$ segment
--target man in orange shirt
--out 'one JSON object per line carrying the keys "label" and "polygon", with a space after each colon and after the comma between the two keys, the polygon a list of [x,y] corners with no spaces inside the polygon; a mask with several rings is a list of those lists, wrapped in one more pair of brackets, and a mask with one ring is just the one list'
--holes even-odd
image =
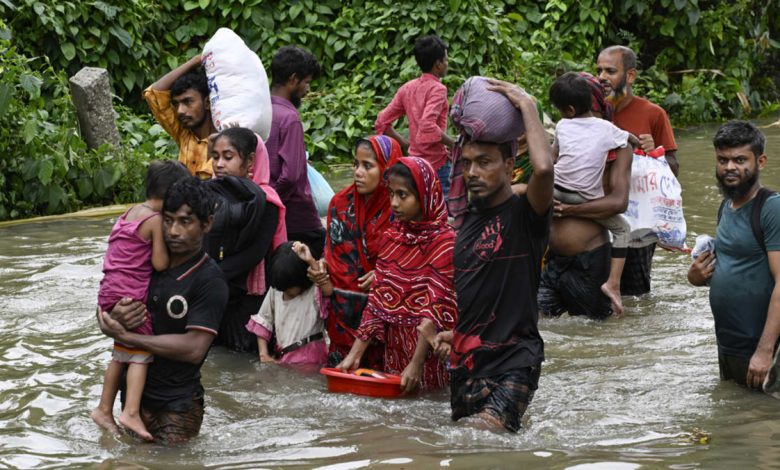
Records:
{"label": "man in orange shirt", "polygon": [[[674,174],[678,175],[679,165],[676,155],[677,147],[669,119],[663,108],[643,98],[633,95],[632,87],[637,75],[637,56],[630,48],[623,46],[610,46],[599,54],[597,62],[597,75],[614,108],[613,122],[616,126],[633,134],[639,138],[641,147],[646,152],[662,145],[666,152],[666,159]],[[655,247],[654,243],[647,246],[634,246],[629,248],[625,267],[621,281],[621,294],[626,295],[639,295],[649,292],[652,262]]]}
{"label": "man in orange shirt", "polygon": [[179,148],[178,160],[185,165],[192,175],[205,179],[212,176],[212,164],[208,154],[208,135],[217,132],[212,122],[209,98],[209,91],[206,75],[200,67],[202,57],[198,54],[185,63],[168,73],[144,90],[143,96],[156,120],[174,140]]}

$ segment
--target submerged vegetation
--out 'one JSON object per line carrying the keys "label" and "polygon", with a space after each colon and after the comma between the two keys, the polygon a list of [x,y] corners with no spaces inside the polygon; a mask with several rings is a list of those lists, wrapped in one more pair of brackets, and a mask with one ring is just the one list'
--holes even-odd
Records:
{"label": "submerged vegetation", "polygon": [[[635,91],[666,107],[675,125],[759,115],[777,111],[780,81],[780,4],[763,0],[708,1],[704,0],[531,0],[396,2],[389,0],[242,0],[234,3],[211,0],[120,0],[116,1],[0,0],[0,220],[67,211],[90,205],[138,200],[144,168],[150,159],[175,155],[174,145],[152,119],[140,97],[141,89],[197,52],[218,27],[232,27],[268,65],[277,47],[294,42],[307,48],[321,60],[324,72],[301,109],[312,159],[325,162],[348,160],[354,139],[371,132],[376,114],[403,82],[419,74],[410,51],[414,38],[434,31],[450,44],[450,74],[444,81],[452,92],[470,74],[492,75],[519,83],[545,103],[548,88],[557,74],[570,70],[592,70],[598,49],[611,44],[626,44],[638,52],[641,65]],[[108,68],[115,94],[122,148],[88,150],[80,137],[66,79],[85,65]]]}

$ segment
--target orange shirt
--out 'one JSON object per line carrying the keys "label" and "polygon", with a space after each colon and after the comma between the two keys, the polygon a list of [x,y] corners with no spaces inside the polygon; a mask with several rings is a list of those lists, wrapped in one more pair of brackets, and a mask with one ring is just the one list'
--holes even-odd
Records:
{"label": "orange shirt", "polygon": [[177,118],[170,102],[170,90],[154,90],[151,86],[144,90],[143,95],[149,106],[152,113],[156,120],[173,139],[179,148],[178,160],[186,166],[190,173],[203,179],[211,178],[213,172],[211,160],[208,155],[208,139],[200,139],[191,131],[183,126]]}
{"label": "orange shirt", "polygon": [[616,126],[633,134],[638,137],[641,134],[648,134],[652,135],[655,146],[663,146],[666,151],[676,151],[677,147],[671,125],[665,110],[659,106],[652,103],[646,99],[634,96],[625,108],[619,110],[614,113],[613,122]]}

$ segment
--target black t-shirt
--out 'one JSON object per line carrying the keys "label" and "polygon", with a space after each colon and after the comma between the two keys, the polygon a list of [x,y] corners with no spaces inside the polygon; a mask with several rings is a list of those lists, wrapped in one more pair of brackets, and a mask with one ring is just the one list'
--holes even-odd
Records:
{"label": "black t-shirt", "polygon": [[[150,281],[147,306],[152,316],[154,335],[177,334],[184,334],[190,329],[200,329],[216,336],[228,297],[228,289],[223,273],[214,261],[202,251],[181,265],[162,272],[155,272]],[[194,396],[201,394],[203,390],[200,381],[200,371],[202,364],[193,364],[174,360],[155,355],[154,361],[149,368],[142,400],[143,407],[154,410],[164,409],[174,411],[183,411],[190,407]]]}
{"label": "black t-shirt", "polygon": [[536,296],[540,277],[541,263],[549,233],[550,213],[541,216],[536,214],[525,196],[512,196],[509,200],[496,207],[478,212],[472,209],[466,216],[457,237],[454,259],[459,316],[455,330],[452,356],[453,376],[479,378],[497,375],[519,368],[538,366],[543,360],[543,342],[537,327],[538,313]]}

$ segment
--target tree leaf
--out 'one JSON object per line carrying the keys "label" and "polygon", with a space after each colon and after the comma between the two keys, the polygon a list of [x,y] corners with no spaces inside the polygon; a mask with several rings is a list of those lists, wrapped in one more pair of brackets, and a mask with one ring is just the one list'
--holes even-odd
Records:
{"label": "tree leaf", "polygon": [[133,44],[133,40],[130,34],[124,29],[118,26],[114,25],[109,29],[111,34],[115,36],[126,48],[131,48]]}
{"label": "tree leaf", "polygon": [[9,107],[10,102],[13,95],[13,89],[10,84],[4,83],[0,83],[0,119],[4,116]]}
{"label": "tree leaf", "polygon": [[46,185],[50,184],[52,178],[54,167],[52,161],[47,159],[39,162],[37,175],[38,179],[42,185]]}
{"label": "tree leaf", "polygon": [[25,144],[29,144],[34,139],[37,134],[38,127],[36,121],[32,119],[28,119],[25,123],[22,130],[22,136],[24,140]]}
{"label": "tree leaf", "polygon": [[40,88],[43,82],[41,78],[31,74],[24,73],[20,77],[20,84],[25,91],[29,94],[31,98],[35,99],[40,96]]}
{"label": "tree leaf", "polygon": [[209,6],[210,0],[199,0],[199,5],[201,9],[205,9]]}
{"label": "tree leaf", "polygon": [[60,45],[60,48],[66,60],[70,61],[73,60],[76,54],[75,46],[69,42],[65,42]]}

